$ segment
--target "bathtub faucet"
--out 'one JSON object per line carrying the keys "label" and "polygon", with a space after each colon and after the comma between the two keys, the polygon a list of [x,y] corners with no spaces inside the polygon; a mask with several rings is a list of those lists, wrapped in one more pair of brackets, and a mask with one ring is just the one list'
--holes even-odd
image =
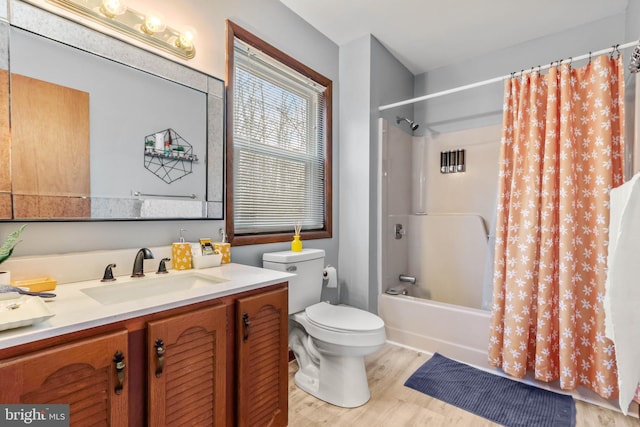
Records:
{"label": "bathtub faucet", "polygon": [[412,276],[409,276],[401,274],[399,276],[399,281],[402,282],[406,282],[411,284],[415,284],[416,282],[416,278]]}

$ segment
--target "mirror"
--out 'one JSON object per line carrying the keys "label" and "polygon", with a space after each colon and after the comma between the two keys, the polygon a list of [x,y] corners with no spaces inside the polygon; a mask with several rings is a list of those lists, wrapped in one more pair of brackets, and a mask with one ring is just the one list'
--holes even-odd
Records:
{"label": "mirror", "polygon": [[13,1],[8,33],[10,57],[9,62],[11,137],[10,176],[5,178],[0,173],[0,191],[2,206],[10,205],[11,213],[0,211],[2,219],[27,220],[74,220],[223,218],[223,102],[224,86],[222,81],[22,2]]}
{"label": "mirror", "polygon": [[8,41],[9,27],[7,23],[0,20],[0,218],[11,218],[11,197],[10,193],[11,189],[10,172],[10,143],[9,120],[9,85],[8,62]]}

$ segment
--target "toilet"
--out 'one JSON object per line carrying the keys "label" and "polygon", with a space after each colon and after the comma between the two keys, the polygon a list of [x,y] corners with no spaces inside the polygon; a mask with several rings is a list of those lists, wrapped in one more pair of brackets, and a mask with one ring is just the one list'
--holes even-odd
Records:
{"label": "toilet", "polygon": [[296,358],[299,368],[295,375],[295,384],[304,391],[324,401],[340,407],[351,408],[363,405],[371,398],[364,363],[364,357],[374,353],[382,348],[386,340],[384,323],[381,318],[369,312],[345,305],[334,305],[320,301],[322,288],[325,251],[320,249],[305,249],[301,252],[284,251],[263,254],[263,268],[295,273],[296,277],[290,279],[288,292],[289,296],[289,346]]}

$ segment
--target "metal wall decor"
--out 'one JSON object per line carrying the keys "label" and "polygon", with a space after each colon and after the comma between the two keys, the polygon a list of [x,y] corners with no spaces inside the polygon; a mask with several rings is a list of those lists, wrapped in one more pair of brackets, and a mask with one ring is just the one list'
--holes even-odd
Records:
{"label": "metal wall decor", "polygon": [[192,146],[174,130],[169,128],[165,130],[156,132],[145,137],[144,167],[168,184],[182,178],[187,175],[192,173],[193,163],[198,161],[198,157],[193,152]]}

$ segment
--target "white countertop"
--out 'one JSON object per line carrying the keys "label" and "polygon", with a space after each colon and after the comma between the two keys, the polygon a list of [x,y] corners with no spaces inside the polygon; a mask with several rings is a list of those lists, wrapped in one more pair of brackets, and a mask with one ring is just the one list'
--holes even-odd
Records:
{"label": "white countertop", "polygon": [[211,283],[185,290],[178,290],[113,304],[103,304],[87,295],[81,290],[90,287],[113,287],[113,292],[118,292],[118,285],[159,278],[154,272],[147,273],[145,278],[132,278],[128,276],[116,277],[116,281],[103,283],[98,280],[94,280],[58,285],[54,292],[57,296],[44,304],[55,316],[33,325],[0,331],[0,349],[69,333],[153,313],[277,284],[286,281],[295,275],[283,272],[238,264],[231,263],[208,269],[179,271],[171,270],[161,278],[176,277],[193,274],[205,276],[212,276],[223,281],[219,283]]}

